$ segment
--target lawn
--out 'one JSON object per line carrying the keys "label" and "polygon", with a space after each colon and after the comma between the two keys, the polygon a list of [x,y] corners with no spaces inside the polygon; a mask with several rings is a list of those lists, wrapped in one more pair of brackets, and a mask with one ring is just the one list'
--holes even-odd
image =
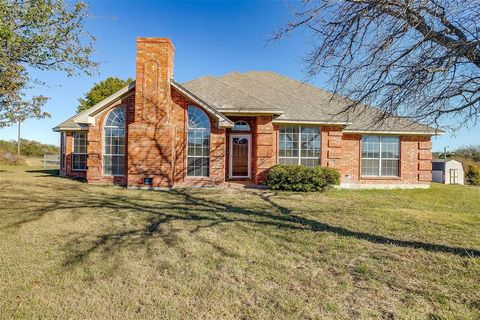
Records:
{"label": "lawn", "polygon": [[248,319],[252,318],[369,319],[480,319],[480,188],[434,185],[430,190],[334,190],[322,193],[300,194],[226,188],[180,189],[169,192],[129,190],[110,186],[95,186],[54,176],[55,172],[27,167],[0,167],[0,317],[5,318],[139,319],[170,318]]}

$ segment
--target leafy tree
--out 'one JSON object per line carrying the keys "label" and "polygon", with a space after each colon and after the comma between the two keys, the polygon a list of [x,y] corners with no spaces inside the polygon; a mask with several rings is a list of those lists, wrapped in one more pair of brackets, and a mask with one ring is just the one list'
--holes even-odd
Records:
{"label": "leafy tree", "polygon": [[86,93],[84,98],[79,98],[78,100],[80,104],[77,108],[77,113],[78,113],[90,108],[99,102],[126,86],[134,80],[130,79],[124,80],[116,77],[109,77],[105,80],[94,84],[90,91]]}
{"label": "leafy tree", "polygon": [[8,126],[31,116],[40,117],[47,116],[40,110],[46,101],[46,97],[40,96],[34,97],[30,100],[25,99],[25,90],[33,84],[44,84],[40,80],[31,78],[29,71],[34,69],[41,70],[51,70],[64,72],[69,76],[81,74],[91,74],[98,65],[90,59],[93,49],[94,38],[85,31],[83,27],[84,22],[88,15],[85,4],[81,2],[67,3],[62,0],[31,0],[27,1],[13,0],[0,0],[0,127]]}
{"label": "leafy tree", "polygon": [[467,168],[466,174],[465,174],[467,182],[472,185],[480,185],[480,171],[477,167],[473,165],[469,165]]}
{"label": "leafy tree", "polygon": [[474,145],[470,146],[462,147],[455,151],[456,155],[458,155],[472,160],[478,162],[480,162],[480,145],[475,146]]}
{"label": "leafy tree", "polygon": [[313,50],[305,58],[308,76],[313,77],[324,71],[329,76],[334,92],[346,96],[352,100],[351,109],[364,103],[378,106],[383,111],[380,119],[393,113],[435,125],[446,119],[453,119],[457,122],[454,128],[467,124],[477,123],[480,112],[480,20],[480,0],[345,0],[341,1],[317,0],[294,4],[291,20],[273,36],[271,40],[278,40],[296,30],[308,30],[312,36]]}

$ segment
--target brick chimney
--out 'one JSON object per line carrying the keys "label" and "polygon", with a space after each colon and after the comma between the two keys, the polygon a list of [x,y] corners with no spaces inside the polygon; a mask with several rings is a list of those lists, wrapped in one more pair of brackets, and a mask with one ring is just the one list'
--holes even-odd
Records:
{"label": "brick chimney", "polygon": [[171,112],[172,106],[170,82],[173,74],[174,46],[168,38],[137,38],[136,74],[135,103],[133,118],[133,123],[128,124],[128,187],[172,187],[173,177],[175,129],[171,122]]}

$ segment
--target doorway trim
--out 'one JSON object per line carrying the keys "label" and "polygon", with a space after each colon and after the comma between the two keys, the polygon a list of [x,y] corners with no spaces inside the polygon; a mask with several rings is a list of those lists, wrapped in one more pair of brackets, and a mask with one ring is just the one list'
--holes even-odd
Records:
{"label": "doorway trim", "polygon": [[[229,141],[229,179],[246,178],[250,179],[251,177],[251,144],[252,146],[251,138],[251,134],[230,134]],[[248,175],[246,176],[233,176],[232,171],[233,142],[233,138],[247,138],[248,140]]]}

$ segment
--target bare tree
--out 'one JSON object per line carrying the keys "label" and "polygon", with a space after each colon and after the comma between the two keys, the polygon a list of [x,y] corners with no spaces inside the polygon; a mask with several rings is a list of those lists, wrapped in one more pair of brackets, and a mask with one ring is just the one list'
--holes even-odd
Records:
{"label": "bare tree", "polygon": [[322,72],[327,73],[334,91],[353,100],[350,109],[362,104],[370,104],[380,108],[384,116],[391,114],[403,116],[432,125],[438,125],[448,119],[455,119],[454,128],[477,123],[480,112],[480,39],[479,34],[480,0],[320,0],[304,2],[295,6],[291,21],[275,34],[271,40],[278,40],[298,29],[307,29],[311,31],[314,47],[305,59],[308,77],[313,77]]}

